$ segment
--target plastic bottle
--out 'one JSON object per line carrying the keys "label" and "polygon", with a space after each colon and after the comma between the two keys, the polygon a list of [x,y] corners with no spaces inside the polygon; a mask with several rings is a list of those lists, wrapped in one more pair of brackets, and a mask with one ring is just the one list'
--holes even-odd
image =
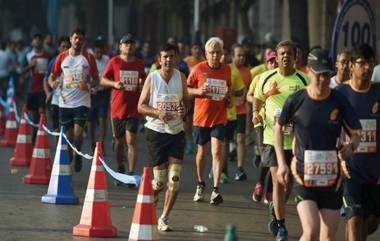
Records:
{"label": "plastic bottle", "polygon": [[201,233],[209,231],[207,230],[209,229],[205,226],[201,225],[194,225],[194,229],[195,231]]}

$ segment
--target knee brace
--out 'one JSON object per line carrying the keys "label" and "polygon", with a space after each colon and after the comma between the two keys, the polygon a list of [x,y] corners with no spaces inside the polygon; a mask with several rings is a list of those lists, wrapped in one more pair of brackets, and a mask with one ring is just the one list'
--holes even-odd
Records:
{"label": "knee brace", "polygon": [[161,170],[155,170],[154,168],[153,172],[154,178],[152,181],[152,186],[153,190],[157,191],[161,191],[164,187],[164,185],[167,181],[168,170],[167,169]]}
{"label": "knee brace", "polygon": [[180,186],[179,179],[180,181],[180,175],[182,167],[182,165],[180,164],[171,164],[170,166],[169,164],[169,169],[168,186],[168,190],[173,191],[178,191]]}

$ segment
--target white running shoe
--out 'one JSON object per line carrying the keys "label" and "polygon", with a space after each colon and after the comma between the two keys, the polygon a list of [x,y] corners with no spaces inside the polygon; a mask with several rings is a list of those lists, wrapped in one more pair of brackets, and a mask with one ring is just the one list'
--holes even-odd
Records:
{"label": "white running shoe", "polygon": [[194,202],[199,202],[204,200],[204,188],[206,188],[202,185],[197,185],[196,191],[193,199]]}
{"label": "white running shoe", "polygon": [[168,222],[168,218],[165,218],[161,216],[158,220],[158,227],[157,227],[159,231],[167,232],[168,231],[172,231],[172,229],[169,225]]}

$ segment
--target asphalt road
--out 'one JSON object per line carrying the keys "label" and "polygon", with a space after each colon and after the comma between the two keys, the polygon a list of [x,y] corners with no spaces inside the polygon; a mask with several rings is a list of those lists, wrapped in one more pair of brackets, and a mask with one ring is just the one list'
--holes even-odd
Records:
{"label": "asphalt road", "polygon": [[[79,173],[73,173],[74,192],[80,199],[80,205],[50,205],[41,203],[41,197],[47,193],[47,185],[27,185],[22,182],[22,177],[28,172],[27,168],[10,168],[9,160],[13,153],[13,149],[7,148],[0,148],[0,240],[7,241],[37,241],[95,240],[99,241],[106,240],[127,240],[132,219],[133,211],[136,200],[137,189],[131,189],[125,186],[114,186],[112,178],[107,175],[108,187],[108,193],[112,223],[118,230],[118,237],[110,239],[72,237],[72,228],[79,223],[84,198],[90,169],[91,161],[84,160],[84,169]],[[231,179],[228,184],[222,184],[220,189],[225,201],[221,206],[211,206],[208,202],[200,203],[194,203],[192,199],[195,189],[195,168],[193,155],[186,155],[182,174],[181,191],[170,217],[170,225],[175,229],[171,232],[159,234],[161,241],[204,240],[210,241],[223,240],[226,224],[235,224],[239,240],[251,240],[260,241],[275,240],[269,234],[267,230],[268,211],[264,204],[256,204],[251,201],[251,195],[256,179],[256,171],[253,167],[251,161],[253,154],[253,147],[249,146],[245,168],[248,174],[248,180],[243,182],[236,182]],[[286,220],[289,233],[289,240],[298,240],[301,230],[294,203],[290,201],[287,207],[287,213]],[[138,162],[137,169],[140,173],[143,167],[149,165],[149,159],[147,152],[144,133],[138,135]],[[105,159],[109,162],[111,167],[116,168],[111,147],[111,141],[108,134],[105,150],[106,154]],[[198,233],[193,230],[194,224],[200,224],[207,227],[208,231],[204,233]],[[371,241],[380,240],[380,230],[367,240]],[[343,240],[343,225],[344,221],[342,218],[339,233],[338,240]],[[55,149],[53,137],[50,137],[50,148],[54,157]],[[235,173],[235,164],[230,162],[229,169],[231,176]],[[207,191],[206,200],[211,192],[211,183],[207,180]],[[162,213],[162,202],[160,202],[157,209],[157,217]],[[86,139],[83,149],[84,152],[89,153],[89,146]],[[208,171],[210,166],[210,158],[207,165]]]}

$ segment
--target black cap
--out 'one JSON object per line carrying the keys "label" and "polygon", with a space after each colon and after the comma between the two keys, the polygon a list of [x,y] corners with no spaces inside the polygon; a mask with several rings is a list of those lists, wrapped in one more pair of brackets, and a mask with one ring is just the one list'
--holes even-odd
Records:
{"label": "black cap", "polygon": [[125,43],[136,43],[136,41],[134,37],[133,38],[132,34],[129,34],[129,33],[125,35],[120,39],[120,44]]}
{"label": "black cap", "polygon": [[323,50],[318,48],[319,49],[314,49],[309,53],[308,58],[308,65],[311,70],[315,73],[321,73],[332,72],[334,71],[332,63],[332,61],[327,50]]}

